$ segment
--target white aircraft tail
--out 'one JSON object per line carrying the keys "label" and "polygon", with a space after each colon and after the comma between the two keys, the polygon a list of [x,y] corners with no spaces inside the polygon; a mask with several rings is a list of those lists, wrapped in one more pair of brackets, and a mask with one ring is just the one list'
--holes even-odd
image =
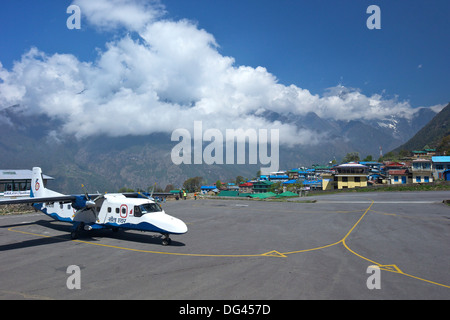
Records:
{"label": "white aircraft tail", "polygon": [[44,182],[41,168],[37,167],[34,167],[32,171],[32,177],[31,186],[30,197],[33,198],[43,198],[48,197],[61,196],[62,194],[56,192],[46,188],[44,185]]}

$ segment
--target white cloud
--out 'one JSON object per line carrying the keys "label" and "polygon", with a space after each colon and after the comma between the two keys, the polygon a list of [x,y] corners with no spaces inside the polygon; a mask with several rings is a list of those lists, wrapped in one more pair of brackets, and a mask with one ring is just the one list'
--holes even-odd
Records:
{"label": "white cloud", "polygon": [[29,112],[42,113],[61,120],[64,124],[58,130],[66,134],[73,134],[80,138],[101,134],[113,136],[150,134],[156,132],[171,132],[177,128],[192,128],[194,120],[202,120],[204,129],[213,128],[221,129],[250,128],[280,129],[281,144],[309,144],[317,142],[324,137],[303,129],[299,130],[291,124],[270,121],[260,116],[267,110],[283,114],[303,115],[309,112],[316,112],[320,117],[344,120],[362,119],[382,119],[396,113],[408,117],[414,112],[408,102],[400,102],[395,99],[385,99],[380,95],[365,96],[359,90],[340,86],[329,88],[323,96],[316,95],[294,85],[288,86],[280,84],[275,76],[262,67],[236,66],[233,58],[220,55],[215,37],[188,20],[172,21],[160,19],[164,11],[159,2],[120,0],[75,0],[91,25],[111,29],[123,27],[139,33],[140,39],[134,39],[129,35],[108,43],[105,51],[100,53],[95,61],[88,63],[81,62],[71,54],[58,54],[48,55],[35,48],[24,54],[9,72],[0,65],[0,109],[15,104],[23,105]]}
{"label": "white cloud", "polygon": [[164,14],[164,9],[158,0],[79,0],[74,0],[73,4],[77,5],[81,8],[82,16],[87,18],[88,21],[93,25],[103,30],[111,30],[123,27],[133,31],[138,31],[151,22],[156,20]]}

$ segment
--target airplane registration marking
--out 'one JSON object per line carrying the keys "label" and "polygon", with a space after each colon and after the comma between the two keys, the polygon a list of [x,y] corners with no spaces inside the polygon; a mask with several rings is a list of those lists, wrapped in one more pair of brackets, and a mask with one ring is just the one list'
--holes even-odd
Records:
{"label": "airplane registration marking", "polygon": [[[289,255],[314,251],[335,246],[335,245],[342,244],[348,251],[362,259],[367,261],[374,265],[378,266],[382,270],[403,275],[420,281],[447,288],[450,288],[450,285],[447,285],[422,278],[403,272],[396,264],[382,264],[369,259],[355,252],[347,245],[346,240],[371,209],[371,208],[375,202],[373,200],[368,208],[367,208],[359,219],[352,227],[342,239],[337,242],[319,247],[282,253],[276,250],[274,250],[261,254],[243,254],[239,255],[235,254],[225,254],[221,255],[217,254],[204,254],[186,253],[164,252],[129,248],[85,241],[81,240],[70,240],[79,243],[123,250],[136,252],[156,254],[178,256],[202,257],[231,258],[260,257],[269,257],[288,258]],[[46,238],[52,238],[51,236],[33,233],[15,229],[24,226],[12,227],[7,229],[10,231],[30,235]],[[53,237],[56,238],[67,239],[62,237]]]}

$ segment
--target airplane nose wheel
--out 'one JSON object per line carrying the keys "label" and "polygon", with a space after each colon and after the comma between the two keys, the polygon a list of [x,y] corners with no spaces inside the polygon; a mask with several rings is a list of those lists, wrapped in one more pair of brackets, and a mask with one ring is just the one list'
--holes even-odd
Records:
{"label": "airplane nose wheel", "polygon": [[171,244],[172,240],[170,239],[169,234],[163,234],[162,237],[162,244],[163,246],[167,246]]}

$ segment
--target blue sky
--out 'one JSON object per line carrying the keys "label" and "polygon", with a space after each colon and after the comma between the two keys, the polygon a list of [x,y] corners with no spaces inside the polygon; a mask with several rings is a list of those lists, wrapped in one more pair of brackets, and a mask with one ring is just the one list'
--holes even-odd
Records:
{"label": "blue sky", "polygon": [[[326,88],[340,84],[361,90],[365,94],[383,93],[387,96],[398,95],[401,100],[409,100],[413,107],[443,104],[449,101],[450,41],[450,2],[446,0],[419,1],[415,0],[386,1],[376,0],[367,1],[357,0],[340,1],[260,0],[167,0],[162,2],[166,8],[166,18],[192,20],[215,37],[221,54],[235,58],[237,65],[264,66],[285,85],[295,84],[314,93],[322,94]],[[72,53],[84,61],[94,60],[97,53],[95,49],[100,48],[119,31],[102,33],[91,27],[82,19],[82,31],[67,30],[65,23],[69,15],[65,12],[71,1],[36,0],[16,0],[2,2],[0,13],[0,60],[4,67],[11,68],[13,60],[19,60],[22,54],[34,46],[47,53]],[[381,8],[382,30],[370,30],[366,28],[367,8],[370,4],[376,4]]]}
{"label": "blue sky", "polygon": [[[271,122],[263,117],[265,111],[275,111],[282,115],[302,115],[315,111],[319,116],[343,120],[362,119],[386,119],[394,115],[411,116],[417,107],[442,107],[449,102],[450,46],[450,0],[331,0],[191,0],[101,0],[16,0],[2,2],[0,16],[0,109],[16,104],[64,121],[59,131],[84,137],[94,134],[125,135],[130,134],[146,134],[186,127],[200,118],[211,127],[250,126],[269,129],[273,127],[282,128],[285,137],[292,137],[291,143],[309,142],[318,136],[283,123]],[[81,7],[81,30],[69,30],[66,26],[68,6],[73,3]],[[368,7],[374,4],[381,8],[381,30],[369,30],[366,26]],[[157,123],[139,115],[150,113],[167,114]]]}
{"label": "blue sky", "polygon": [[[415,0],[386,1],[374,0],[367,1],[357,0],[335,1],[251,0],[237,1],[221,0],[217,1],[199,0],[189,1],[169,0],[164,3],[174,17],[185,17],[198,21],[199,26],[214,34],[224,54],[235,57],[238,63],[254,66],[263,65],[286,85],[293,83],[317,93],[322,93],[324,89],[340,83],[361,89],[369,94],[386,90],[387,94],[398,95],[403,99],[409,99],[414,106],[429,105],[448,102],[450,89],[449,73],[450,69],[450,2],[446,0],[419,1]],[[370,15],[365,12],[370,4],[377,4],[381,8],[382,30],[368,30],[365,21]]]}

